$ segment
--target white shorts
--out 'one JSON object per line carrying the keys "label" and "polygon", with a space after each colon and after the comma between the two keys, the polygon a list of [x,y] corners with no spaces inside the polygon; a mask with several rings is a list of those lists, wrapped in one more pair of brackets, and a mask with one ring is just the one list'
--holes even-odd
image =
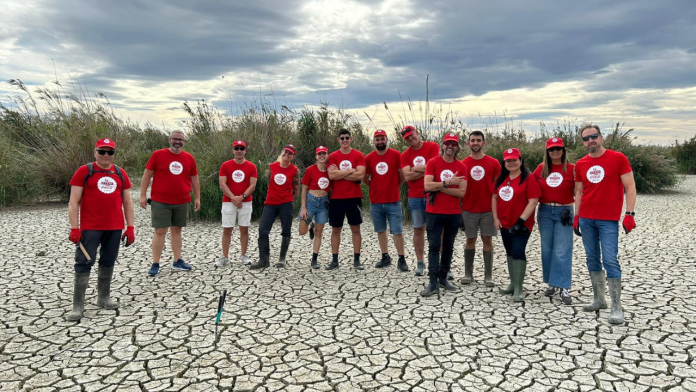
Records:
{"label": "white shorts", "polygon": [[222,215],[222,228],[234,228],[238,217],[238,225],[244,227],[249,227],[250,225],[252,213],[252,201],[247,202],[243,202],[241,208],[237,208],[232,202],[223,202],[221,211]]}

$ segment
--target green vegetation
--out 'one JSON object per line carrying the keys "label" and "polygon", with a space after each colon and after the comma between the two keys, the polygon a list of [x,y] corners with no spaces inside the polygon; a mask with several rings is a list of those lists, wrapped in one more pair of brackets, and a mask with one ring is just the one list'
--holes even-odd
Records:
{"label": "green vegetation", "polygon": [[681,144],[677,140],[671,151],[671,155],[676,161],[676,165],[680,173],[689,174],[696,174],[696,135],[689,140]]}

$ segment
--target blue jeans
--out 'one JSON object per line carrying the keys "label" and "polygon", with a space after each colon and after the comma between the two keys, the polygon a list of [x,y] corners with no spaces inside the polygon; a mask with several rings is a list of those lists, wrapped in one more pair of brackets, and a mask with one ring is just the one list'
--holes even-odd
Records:
{"label": "blue jeans", "polygon": [[501,238],[507,255],[512,257],[513,259],[522,260],[526,261],[526,247],[530,236],[529,234],[521,235],[514,235],[509,232],[509,229],[501,227]]}
{"label": "blue jeans", "polygon": [[403,217],[401,203],[399,202],[392,203],[383,203],[371,204],[370,211],[374,229],[375,232],[379,233],[386,231],[387,219],[389,222],[390,234],[395,235],[402,234],[403,231],[402,226]]}
{"label": "blue jeans", "polygon": [[408,198],[408,206],[411,213],[411,222],[413,228],[419,228],[423,227],[426,223],[426,200],[428,200],[424,197],[422,198]]}
{"label": "blue jeans", "polygon": [[602,263],[606,272],[606,277],[612,279],[621,278],[621,269],[618,260],[618,243],[619,221],[598,220],[579,218],[579,224],[586,253],[588,271],[602,271]]}
{"label": "blue jeans", "polygon": [[[308,216],[310,220],[314,220],[316,224],[326,224],[328,221],[328,209],[327,205],[328,199],[328,195],[321,197],[317,197],[313,195],[308,192],[306,195],[306,205]],[[301,209],[297,216],[297,220],[301,220]]]}
{"label": "blue jeans", "polygon": [[561,215],[565,210],[569,210],[572,217],[574,208],[572,206],[553,206],[540,204],[538,210],[537,219],[541,242],[541,254],[543,282],[555,287],[570,289],[571,285],[572,271],[573,236],[572,219],[569,225],[565,226],[561,225]]}

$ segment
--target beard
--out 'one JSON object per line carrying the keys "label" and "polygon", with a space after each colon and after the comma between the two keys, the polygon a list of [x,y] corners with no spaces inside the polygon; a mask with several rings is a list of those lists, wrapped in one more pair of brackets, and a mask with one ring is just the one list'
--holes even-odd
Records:
{"label": "beard", "polygon": [[470,150],[473,152],[477,153],[481,151],[482,147],[478,146],[470,146]]}
{"label": "beard", "polygon": [[378,143],[380,144],[376,144],[375,146],[377,150],[382,151],[386,149],[387,147],[385,143]]}

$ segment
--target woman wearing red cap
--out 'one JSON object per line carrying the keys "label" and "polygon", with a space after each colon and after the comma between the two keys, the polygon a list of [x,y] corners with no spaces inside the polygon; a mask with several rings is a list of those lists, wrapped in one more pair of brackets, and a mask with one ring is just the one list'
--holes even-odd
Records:
{"label": "woman wearing red cap", "polygon": [[284,146],[283,151],[277,161],[269,165],[269,182],[267,194],[259,226],[259,237],[258,241],[259,253],[259,261],[251,265],[249,269],[259,269],[269,267],[270,248],[269,235],[274,221],[280,216],[281,224],[281,235],[282,239],[279,260],[275,267],[284,268],[286,264],[285,260],[291,237],[291,230],[294,208],[293,204],[295,195],[299,192],[300,177],[297,167],[291,163],[296,153],[296,148],[291,144]]}
{"label": "woman wearing red cap", "polygon": [[330,189],[330,182],[327,171],[326,164],[328,160],[328,148],[324,146],[319,146],[316,150],[316,164],[308,167],[302,179],[301,207],[298,218],[300,220],[299,231],[300,236],[305,235],[309,230],[310,238],[314,240],[313,245],[313,253],[311,263],[311,268],[318,269],[318,255],[321,245],[324,225],[328,222],[328,192]]}
{"label": "woman wearing red cap", "polygon": [[526,248],[534,223],[534,214],[541,192],[539,185],[535,177],[530,174],[518,149],[512,148],[505,150],[503,157],[505,163],[495,183],[495,192],[492,197],[492,211],[496,229],[501,231],[501,235],[507,256],[508,269],[511,282],[507,289],[499,289],[502,294],[513,294],[513,302],[524,302],[524,296],[522,287],[526,269]]}
{"label": "woman wearing red cap", "polygon": [[546,144],[546,150],[543,163],[536,168],[534,175],[538,180],[542,193],[540,200],[537,217],[541,241],[541,252],[543,281],[549,286],[544,294],[551,298],[559,289],[561,302],[569,306],[572,302],[569,290],[571,286],[572,266],[574,200],[574,173],[575,165],[568,162],[563,140],[555,137],[549,139]]}

